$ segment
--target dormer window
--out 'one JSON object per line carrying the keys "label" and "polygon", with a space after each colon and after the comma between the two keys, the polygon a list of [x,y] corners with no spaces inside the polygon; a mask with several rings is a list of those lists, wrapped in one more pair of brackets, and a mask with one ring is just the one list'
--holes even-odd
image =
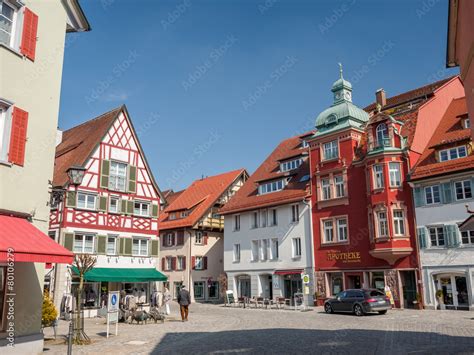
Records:
{"label": "dormer window", "polygon": [[385,123],[381,123],[377,126],[376,131],[377,147],[385,147],[390,146],[390,143],[389,138],[387,125]]}
{"label": "dormer window", "polygon": [[454,147],[449,149],[441,150],[439,152],[439,159],[441,162],[455,159],[462,158],[467,156],[467,151],[466,146],[461,146],[457,147]]}
{"label": "dormer window", "polygon": [[470,120],[468,116],[467,118],[463,119],[462,124],[463,124],[463,128],[468,129],[471,127],[470,122]]}
{"label": "dormer window", "polygon": [[323,144],[323,156],[324,160],[329,160],[338,158],[339,155],[338,150],[338,144],[337,140],[333,140],[335,141],[328,142]]}
{"label": "dormer window", "polygon": [[305,140],[302,140],[301,143],[301,148],[307,148],[309,147],[309,143]]}
{"label": "dormer window", "polygon": [[284,162],[280,164],[280,170],[281,172],[285,172],[290,171],[296,169],[302,164],[303,160],[304,159],[298,158],[300,159],[296,159]]}
{"label": "dormer window", "polygon": [[278,191],[283,190],[283,189],[288,181],[286,180],[288,179],[280,179],[282,180],[270,181],[272,182],[263,183],[258,187],[258,191],[259,195]]}

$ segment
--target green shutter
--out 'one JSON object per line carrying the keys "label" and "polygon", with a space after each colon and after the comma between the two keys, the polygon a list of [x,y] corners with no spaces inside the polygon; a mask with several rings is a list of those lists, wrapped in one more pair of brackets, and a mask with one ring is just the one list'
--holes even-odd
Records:
{"label": "green shutter", "polygon": [[134,193],[136,192],[136,175],[137,169],[135,166],[131,166],[131,164],[128,168],[129,172],[128,177],[129,177],[128,184],[128,191]]}
{"label": "green shutter", "polygon": [[420,249],[424,249],[427,247],[426,236],[426,231],[425,227],[420,227],[416,229],[418,230],[417,231],[419,243],[419,247]]}
{"label": "green shutter", "polygon": [[132,255],[132,238],[124,238],[124,250],[123,254],[126,255]]}
{"label": "green shutter", "polygon": [[69,250],[72,251],[73,251],[74,235],[74,233],[65,233],[64,236],[64,247]]}
{"label": "green shutter", "polygon": [[460,243],[459,233],[458,229],[456,225],[445,225],[444,228],[445,233],[447,241],[447,247],[451,248],[456,247],[458,247]]}
{"label": "green shutter", "polygon": [[108,188],[109,184],[110,165],[110,161],[106,160],[102,160],[101,165],[101,172],[100,183],[100,187],[104,188]]}
{"label": "green shutter", "polygon": [[107,236],[103,235],[98,235],[97,238],[98,242],[97,243],[97,253],[100,254],[106,254]]}
{"label": "green shutter", "polygon": [[121,237],[119,239],[119,245],[118,254],[120,255],[124,255],[125,247],[125,239],[127,238]]}
{"label": "green shutter", "polygon": [[152,207],[152,216],[153,218],[157,218],[158,216],[158,206],[157,204],[153,204]]}
{"label": "green shutter", "polygon": [[424,205],[424,201],[423,190],[421,187],[415,187],[414,190],[414,199],[415,207],[420,207]]}
{"label": "green shutter", "polygon": [[150,255],[156,257],[158,256],[159,252],[159,241],[157,240],[152,240],[151,243],[151,248]]}
{"label": "green shutter", "polygon": [[127,212],[127,200],[122,200],[124,199],[120,200],[120,212],[124,214],[128,213]]}
{"label": "green shutter", "polygon": [[442,198],[442,202],[446,204],[454,202],[453,201],[453,190],[451,182],[447,182],[449,183],[443,183],[441,184]]}
{"label": "green shutter", "polygon": [[127,203],[127,214],[133,214],[134,208],[134,201],[132,200],[128,200]]}
{"label": "green shutter", "polygon": [[101,211],[107,211],[107,197],[105,196],[99,196],[99,208],[97,208]]}
{"label": "green shutter", "polygon": [[75,191],[67,191],[66,196],[66,207],[76,207],[76,195],[77,195]]}

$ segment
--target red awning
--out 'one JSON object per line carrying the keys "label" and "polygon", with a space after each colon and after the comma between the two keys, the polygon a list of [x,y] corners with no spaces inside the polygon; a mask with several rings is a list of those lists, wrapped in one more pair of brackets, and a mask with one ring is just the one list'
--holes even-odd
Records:
{"label": "red awning", "polygon": [[[38,229],[25,219],[14,217],[0,215],[0,262],[6,262],[12,254],[15,262],[29,262],[52,263],[62,263],[71,264],[74,258],[74,254],[57,243]],[[9,249],[14,252],[9,253]]]}
{"label": "red awning", "polygon": [[295,270],[278,270],[274,272],[274,274],[279,275],[285,275],[302,274],[303,272],[303,270],[302,269],[299,269]]}

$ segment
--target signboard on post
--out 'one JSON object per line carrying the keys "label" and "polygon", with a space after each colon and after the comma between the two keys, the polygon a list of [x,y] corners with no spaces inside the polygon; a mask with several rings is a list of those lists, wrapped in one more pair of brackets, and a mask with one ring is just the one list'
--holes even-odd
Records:
{"label": "signboard on post", "polygon": [[107,311],[107,338],[109,337],[109,333],[110,325],[115,323],[115,333],[116,337],[118,334],[118,326],[120,293],[119,291],[111,291],[108,296]]}
{"label": "signboard on post", "polygon": [[303,284],[309,284],[310,282],[310,278],[308,274],[303,274],[302,277]]}

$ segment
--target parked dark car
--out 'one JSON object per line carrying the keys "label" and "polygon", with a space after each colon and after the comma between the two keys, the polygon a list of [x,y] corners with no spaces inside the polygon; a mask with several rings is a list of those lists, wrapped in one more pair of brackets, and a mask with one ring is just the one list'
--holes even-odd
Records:
{"label": "parked dark car", "polygon": [[377,312],[380,314],[385,314],[391,307],[390,299],[382,292],[376,289],[350,289],[339,293],[335,298],[332,298],[325,301],[324,308],[326,313],[342,312],[353,313],[359,317],[371,312]]}

